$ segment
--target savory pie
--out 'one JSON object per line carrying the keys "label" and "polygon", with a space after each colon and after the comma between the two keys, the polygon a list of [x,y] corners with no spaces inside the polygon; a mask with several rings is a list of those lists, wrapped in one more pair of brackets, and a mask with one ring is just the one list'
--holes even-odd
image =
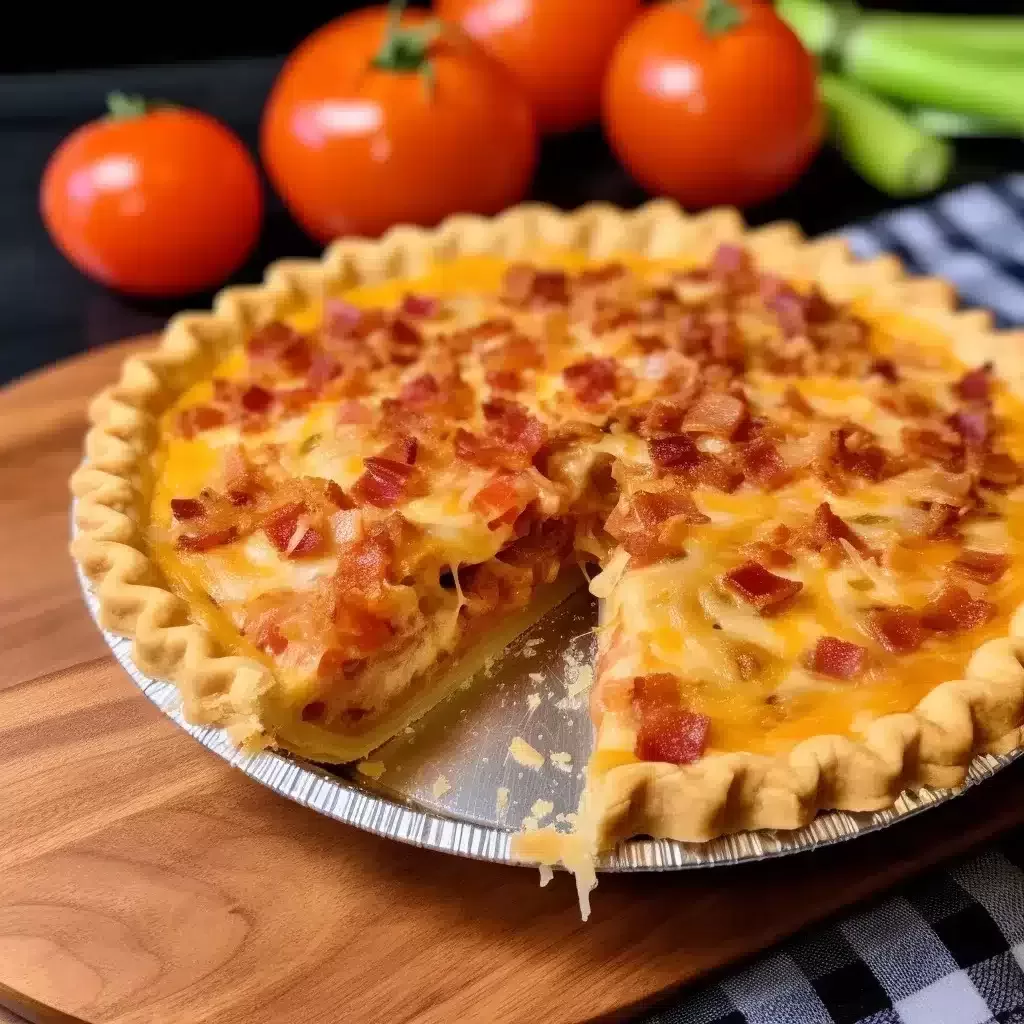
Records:
{"label": "savory pie", "polygon": [[127,360],[120,382],[94,401],[86,462],[73,478],[79,535],[73,551],[98,589],[104,626],[133,637],[141,668],[178,684],[191,720],[225,725],[244,746],[275,745],[328,762],[360,758],[441,699],[477,665],[478,652],[503,641],[586,579],[603,606],[591,706],[596,738],[576,835],[537,830],[516,838],[522,859],[567,863],[587,885],[594,853],[636,833],[698,841],[743,828],[797,828],[822,808],[884,808],[908,785],[957,785],[974,753],[1016,748],[1024,715],[1024,572],[1024,335],[993,331],[984,312],[954,312],[951,288],[936,279],[907,279],[892,257],[856,263],[838,238],[805,243],[790,224],[748,231],[732,210],[690,217],[661,201],[629,214],[594,206],[571,215],[525,206],[492,221],[457,217],[433,232],[400,228],[378,242],[337,242],[319,263],[277,263],[262,287],[222,292],[212,313],[175,317],[156,352]]}

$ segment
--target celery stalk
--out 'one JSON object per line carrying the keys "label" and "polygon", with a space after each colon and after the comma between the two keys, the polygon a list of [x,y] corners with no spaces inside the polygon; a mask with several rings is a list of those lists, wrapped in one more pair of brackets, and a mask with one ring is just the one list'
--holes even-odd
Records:
{"label": "celery stalk", "polygon": [[944,183],[953,154],[948,144],[925,133],[894,107],[851,83],[831,74],[823,74],[820,78],[821,96],[829,112],[831,130],[837,146],[854,169],[873,186],[895,197],[908,197],[932,191]]}
{"label": "celery stalk", "polygon": [[874,12],[862,16],[862,22],[874,34],[886,33],[898,37],[907,43],[938,51],[961,53],[998,60],[1024,60],[1024,17],[1012,16],[991,16],[906,14],[894,12]]}
{"label": "celery stalk", "polygon": [[997,121],[949,111],[930,108],[918,108],[910,111],[910,117],[917,127],[929,134],[945,138],[1009,138],[1021,136],[1020,129]]}
{"label": "celery stalk", "polygon": [[847,76],[876,91],[912,104],[930,106],[993,119],[1024,130],[1024,60],[1017,64],[998,64],[986,57],[965,52],[936,51],[906,40],[889,29],[878,30],[870,24],[861,22],[845,37],[838,65]]}

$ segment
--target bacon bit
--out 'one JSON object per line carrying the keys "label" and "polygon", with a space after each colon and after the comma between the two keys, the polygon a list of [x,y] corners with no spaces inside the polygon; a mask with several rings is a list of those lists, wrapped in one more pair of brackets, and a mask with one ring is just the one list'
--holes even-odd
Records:
{"label": "bacon bit", "polygon": [[239,532],[237,527],[232,526],[195,535],[182,535],[178,537],[176,545],[179,550],[194,552],[201,552],[230,543],[237,539]]}
{"label": "bacon bit", "polygon": [[583,288],[597,287],[608,284],[621,279],[627,274],[626,268],[621,263],[608,263],[597,266],[584,268],[575,277],[573,283]]}
{"label": "bacon bit", "polygon": [[363,321],[366,311],[360,307],[340,299],[334,298],[328,298],[325,303],[324,314],[324,327],[331,336],[341,338],[350,336],[353,332]]}
{"label": "bacon bit", "polygon": [[658,469],[671,471],[694,472],[700,463],[701,453],[692,439],[683,433],[664,437],[653,438],[648,441],[648,448],[652,462]]}
{"label": "bacon bit", "polygon": [[868,614],[867,624],[871,633],[884,649],[893,654],[907,654],[917,651],[924,639],[924,635],[918,614],[907,606],[899,605],[894,607],[872,609]]}
{"label": "bacon bit", "polygon": [[1017,485],[1022,480],[1022,469],[1007,453],[986,453],[983,458],[979,472],[979,478],[982,484],[998,489],[1004,489]]}
{"label": "bacon bit", "polygon": [[889,383],[899,383],[899,377],[897,369],[892,360],[886,359],[876,359],[868,366],[868,375],[877,375]]}
{"label": "bacon bit", "polygon": [[860,674],[866,666],[868,651],[865,647],[830,636],[824,636],[819,638],[813,651],[809,653],[806,659],[806,667],[814,673],[838,679],[848,680]]}
{"label": "bacon bit", "polygon": [[290,558],[303,556],[318,551],[323,545],[323,535],[309,523],[306,505],[301,502],[294,502],[272,511],[263,521],[262,527],[269,540],[278,551]]}
{"label": "bacon bit", "polygon": [[613,358],[588,358],[564,369],[562,377],[579,402],[586,406],[594,406],[614,395],[618,384],[617,363]]}
{"label": "bacon bit", "polygon": [[790,385],[786,389],[783,395],[783,404],[800,415],[806,418],[812,418],[815,414],[815,410],[800,391],[794,386]]}
{"label": "bacon bit", "polygon": [[792,478],[792,473],[785,464],[775,445],[765,437],[759,437],[743,446],[742,452],[742,464],[745,475],[766,490],[774,490],[788,482]]}
{"label": "bacon bit", "polygon": [[559,270],[539,270],[527,264],[513,264],[506,271],[504,277],[501,298],[506,304],[523,307],[534,304],[548,304],[565,305],[569,299],[567,274]]}
{"label": "bacon bit", "polygon": [[950,427],[959,434],[968,447],[979,448],[984,448],[988,441],[991,429],[990,415],[987,408],[963,408],[952,415],[947,420]]}
{"label": "bacon bit", "polygon": [[490,370],[521,371],[540,368],[545,364],[543,354],[537,343],[529,337],[519,334],[514,334],[497,348],[482,355],[483,364]]}
{"label": "bacon bit", "polygon": [[505,444],[518,449],[529,462],[545,443],[547,433],[545,425],[538,419],[532,416],[525,407],[518,403],[507,399],[496,398],[483,404],[483,412],[490,429],[491,434]]}
{"label": "bacon bit", "polygon": [[901,431],[901,437],[904,448],[910,453],[919,457],[940,462],[948,469],[955,471],[963,465],[958,465],[962,452],[962,442],[955,432],[944,430],[941,434],[938,429],[904,427]]}
{"label": "bacon bit", "polygon": [[874,443],[874,436],[864,428],[848,426],[838,429],[836,438],[838,461],[844,470],[872,481],[878,482],[892,475],[901,467],[886,450]]}
{"label": "bacon bit", "polygon": [[309,386],[290,389],[279,389],[275,392],[275,396],[284,414],[296,414],[301,412],[317,398],[317,391]]}
{"label": "bacon bit", "polygon": [[946,585],[935,600],[930,601],[921,612],[921,623],[925,628],[940,632],[949,633],[967,631],[987,622],[997,613],[996,605],[983,599],[973,600],[965,588],[954,585]]}
{"label": "bacon bit", "polygon": [[1010,558],[1006,554],[986,552],[973,549],[965,549],[947,567],[948,571],[954,574],[984,585],[992,585],[1002,577],[1010,565]]}
{"label": "bacon bit", "polygon": [[328,383],[342,374],[342,367],[340,362],[330,354],[318,349],[313,355],[306,376],[307,385],[316,391],[320,390]]}
{"label": "bacon bit", "polygon": [[733,244],[721,243],[712,257],[708,272],[711,279],[728,284],[736,291],[745,292],[754,289],[756,277],[751,256],[744,248]]}
{"label": "bacon bit", "polygon": [[749,561],[724,574],[721,578],[721,582],[746,602],[753,605],[761,615],[773,614],[794,598],[804,586],[801,582],[778,576],[770,572],[757,562]]}
{"label": "bacon bit", "polygon": [[338,564],[333,580],[340,592],[349,595],[357,594],[373,602],[381,597],[393,566],[394,546],[389,537],[380,533],[369,533],[362,538],[344,546],[338,552]]}
{"label": "bacon bit", "polygon": [[488,520],[488,529],[495,530],[508,523],[506,516],[512,514],[512,523],[525,503],[521,494],[518,479],[513,473],[499,473],[475,495],[470,503],[470,509],[478,513]]}
{"label": "bacon bit", "polygon": [[220,427],[226,423],[227,417],[222,410],[210,406],[200,405],[187,408],[181,411],[178,417],[178,430],[186,439],[191,439],[199,432]]}
{"label": "bacon bit", "polygon": [[312,350],[306,338],[289,326],[278,321],[274,321],[257,330],[246,343],[246,351],[251,361],[277,363],[292,373],[301,374],[308,370],[312,359]]}
{"label": "bacon bit", "polygon": [[678,516],[685,522],[692,525],[702,525],[712,522],[710,518],[699,509],[691,495],[687,491],[667,492],[655,492],[641,491],[634,494],[630,503],[633,511],[645,528],[653,527]]}
{"label": "bacon bit", "polygon": [[508,544],[497,556],[500,561],[512,566],[531,569],[535,583],[552,582],[556,577],[564,560],[571,553],[575,531],[571,521],[560,519],[550,519],[534,524],[529,533]]}
{"label": "bacon bit", "polygon": [[485,376],[486,383],[493,389],[497,391],[517,392],[523,389],[523,382],[519,372],[512,370],[493,370],[487,372]]}
{"label": "bacon bit", "polygon": [[641,436],[649,438],[667,434],[678,434],[690,401],[689,396],[682,395],[672,397],[655,399],[645,411],[644,418],[637,431]]}
{"label": "bacon bit", "polygon": [[961,509],[954,505],[932,502],[927,509],[913,509],[908,518],[908,529],[915,535],[931,539],[954,538],[958,535],[955,528],[961,517]]}
{"label": "bacon bit", "polygon": [[838,545],[840,540],[846,540],[861,555],[869,554],[871,550],[865,541],[840,517],[834,513],[828,503],[824,502],[817,507],[810,526],[803,534],[801,540],[806,547],[819,551]]}
{"label": "bacon bit", "polygon": [[388,354],[391,362],[397,365],[407,365],[415,362],[418,358],[423,345],[423,337],[418,329],[406,320],[397,316],[390,324],[388,328],[388,336],[391,343]]}
{"label": "bacon bit", "polygon": [[454,436],[454,448],[456,457],[465,461],[488,468],[501,466],[505,464],[507,452],[505,448],[495,441],[483,438],[460,427],[456,429]]}
{"label": "bacon bit", "polygon": [[710,433],[726,438],[731,438],[747,416],[747,405],[743,399],[724,392],[711,392],[705,391],[697,399],[687,412],[682,424],[682,431]]}
{"label": "bacon bit", "polygon": [[776,547],[766,541],[756,541],[743,545],[741,550],[753,560],[767,568],[786,568],[795,564],[796,559],[781,547]]}
{"label": "bacon bit", "polygon": [[398,503],[406,492],[415,469],[406,463],[372,455],[364,460],[364,472],[356,481],[351,490],[351,497],[359,504],[369,504],[382,508],[390,507]]}
{"label": "bacon bit", "polygon": [[441,389],[436,379],[431,373],[425,373],[406,382],[402,387],[398,396],[399,401],[414,406],[425,406],[433,403],[440,397]]}
{"label": "bacon bit", "polygon": [[417,439],[410,435],[405,435],[391,443],[379,453],[379,457],[408,465],[415,465],[419,447]]}
{"label": "bacon bit", "polygon": [[258,385],[251,385],[242,393],[240,401],[243,408],[248,412],[260,414],[265,413],[273,403],[274,395],[266,389]]}
{"label": "bacon bit", "polygon": [[339,425],[366,424],[372,422],[373,416],[372,410],[359,400],[352,399],[341,402],[337,408],[335,419]]}
{"label": "bacon bit", "polygon": [[665,707],[679,708],[680,702],[680,680],[675,674],[663,672],[634,677],[632,688],[632,704],[635,711],[641,716],[646,712]]}
{"label": "bacon bit", "polygon": [[642,761],[669,763],[679,765],[690,764],[702,757],[706,749],[710,727],[710,717],[679,708],[662,707],[646,712],[641,719],[634,750],[635,756]]}
{"label": "bacon bit", "polygon": [[955,391],[963,400],[971,402],[986,402],[990,400],[991,373],[994,365],[988,362],[970,371],[962,377],[955,387]]}
{"label": "bacon bit", "polygon": [[438,316],[441,311],[441,301],[435,297],[407,293],[404,297],[399,311],[405,315],[416,318],[433,318]]}
{"label": "bacon bit", "polygon": [[202,502],[196,499],[184,498],[172,498],[170,501],[170,509],[174,518],[179,521],[189,520],[203,516],[206,510]]}

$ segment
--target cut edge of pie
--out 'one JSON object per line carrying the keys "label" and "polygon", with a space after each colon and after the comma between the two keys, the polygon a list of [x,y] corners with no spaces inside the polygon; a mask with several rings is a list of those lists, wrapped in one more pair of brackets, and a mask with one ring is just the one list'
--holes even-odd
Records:
{"label": "cut edge of pie", "polygon": [[[330,293],[364,284],[415,277],[437,262],[474,254],[520,259],[542,246],[578,251],[596,261],[624,252],[654,259],[684,253],[706,260],[720,244],[739,243],[766,269],[783,277],[815,283],[833,303],[868,297],[872,308],[905,315],[943,332],[954,354],[968,365],[989,361],[1015,394],[1024,397],[1024,331],[993,330],[990,314],[981,310],[957,311],[952,286],[937,278],[908,277],[893,255],[858,262],[838,236],[809,241],[789,222],[748,230],[736,210],[718,209],[692,216],[659,199],[629,213],[598,203],[568,214],[530,203],[493,219],[455,216],[435,229],[395,228],[378,241],[360,239],[337,241],[319,261],[284,261],[271,265],[261,286],[228,288],[217,295],[212,313],[182,313],[171,319],[156,350],[127,358],[118,381],[91,402],[84,463],[71,478],[77,534],[71,550],[95,589],[102,627],[134,639],[134,661],[148,674],[176,683],[190,721],[225,726],[234,741],[251,750],[274,742],[266,731],[266,700],[275,683],[271,669],[252,658],[221,653],[211,631],[192,619],[187,601],[168,590],[147,553],[145,489],[161,411],[254,329]],[[692,764],[648,762],[592,764],[575,836],[543,829],[518,836],[513,851],[524,862],[563,863],[589,888],[594,854],[636,833],[696,842],[744,829],[792,829],[808,823],[819,810],[874,811],[890,805],[905,788],[921,785],[948,787],[962,784],[970,759],[979,752],[1005,753],[1021,745],[1024,707],[1024,605],[1011,618],[1007,637],[985,641],[972,655],[961,679],[942,682],[908,712],[888,714],[873,721],[861,740],[827,734],[803,740],[782,757],[741,752],[711,753]]]}

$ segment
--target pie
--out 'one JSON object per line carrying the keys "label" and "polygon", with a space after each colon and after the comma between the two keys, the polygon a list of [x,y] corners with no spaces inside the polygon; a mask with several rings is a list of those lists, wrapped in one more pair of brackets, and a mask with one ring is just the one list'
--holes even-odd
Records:
{"label": "pie", "polygon": [[747,231],[733,210],[691,216],[661,201],[627,214],[597,205],[569,215],[523,206],[492,221],[457,217],[431,232],[399,228],[378,241],[339,241],[317,262],[276,263],[263,286],[223,291],[212,313],[176,316],[155,352],[127,359],[120,381],[94,400],[84,466],[74,474],[78,535],[72,550],[98,591],[103,625],[133,638],[142,670],[177,684],[190,720],[222,725],[246,748],[271,745],[334,764],[359,759],[435,704],[496,648],[587,579],[602,608],[591,707],[596,737],[575,835],[540,829],[516,837],[519,857],[573,867],[587,888],[595,853],[637,833],[698,842],[739,829],[796,829],[822,809],[879,810],[910,785],[956,786],[975,752],[1015,749],[1024,719],[1024,500],[1024,334],[992,331],[987,313],[956,311],[948,284],[906,277],[893,257],[857,263],[837,238],[806,242],[790,224]]}

